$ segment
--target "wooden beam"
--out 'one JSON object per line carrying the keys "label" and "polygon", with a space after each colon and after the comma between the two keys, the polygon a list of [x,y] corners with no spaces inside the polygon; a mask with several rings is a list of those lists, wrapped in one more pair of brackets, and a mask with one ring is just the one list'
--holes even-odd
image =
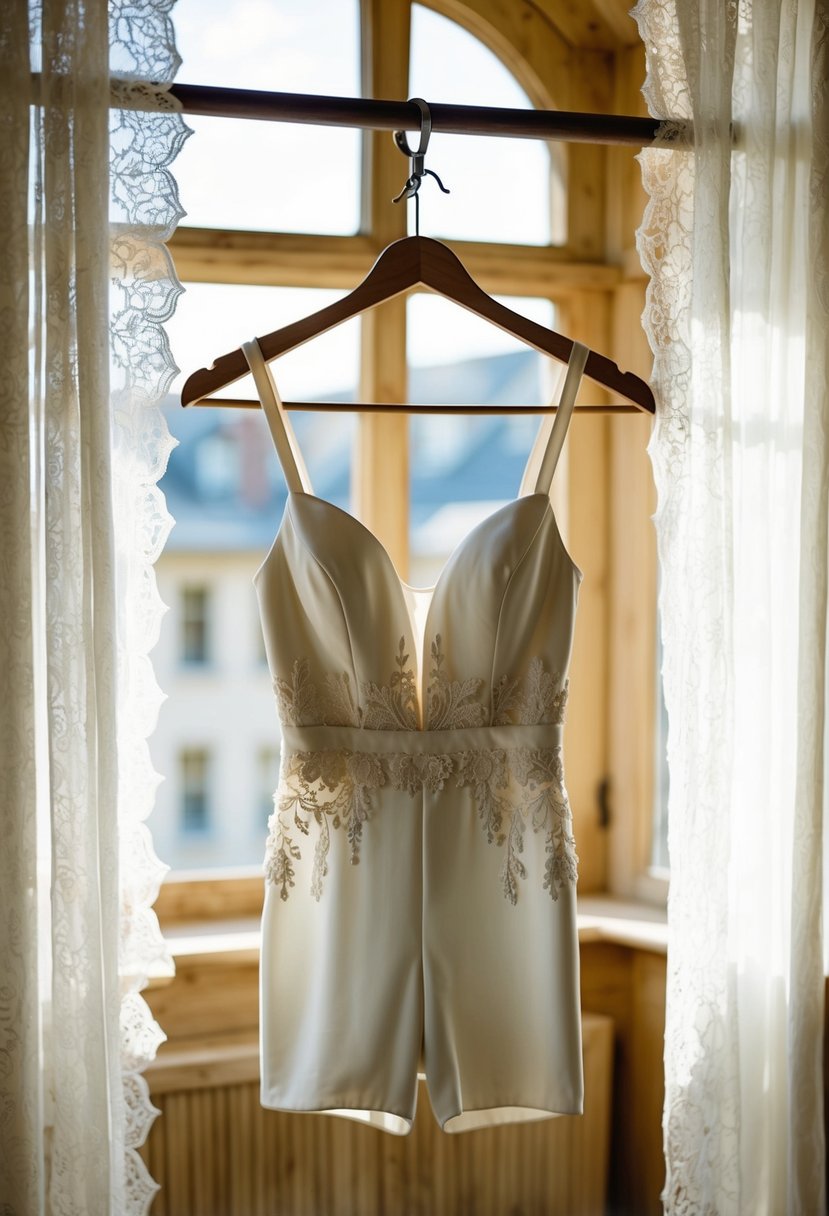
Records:
{"label": "wooden beam", "polygon": [[[384,241],[368,235],[328,236],[179,227],[169,243],[178,277],[185,282],[206,282],[352,289],[366,275],[384,246]],[[572,248],[457,241],[446,241],[479,284],[491,293],[557,298],[575,291],[609,291],[620,281],[620,270],[595,260],[575,258]]]}
{"label": "wooden beam", "polygon": [[195,228],[179,226],[167,245],[174,259],[177,276],[183,281],[300,287],[351,288],[357,284],[377,257],[376,243],[366,235],[332,236]]}
{"label": "wooden beam", "polygon": [[630,6],[628,0],[592,0],[533,0],[534,6],[538,8],[549,22],[571,46],[602,50],[613,50],[628,43],[637,37],[636,23],[626,14]]}
{"label": "wooden beam", "polygon": [[[572,420],[566,444],[566,477],[553,487],[554,505],[567,520],[567,547],[585,575],[579,594],[579,607],[570,673],[571,687],[565,730],[565,764],[574,820],[574,832],[580,859],[579,888],[581,895],[605,889],[607,881],[607,830],[600,821],[598,799],[599,783],[608,771],[606,704],[608,669],[608,522],[610,511],[608,484],[608,420],[603,417],[588,418],[582,415]],[[575,295],[562,314],[562,326],[572,337],[602,351],[610,347],[610,308],[607,299]],[[595,386],[583,387],[579,396],[589,393],[591,402],[601,395]]]}
{"label": "wooden beam", "polygon": [[[409,556],[409,496],[408,419],[405,415],[363,414],[359,419],[352,497],[354,512],[382,542],[401,578],[408,578]],[[372,97],[407,96],[410,43],[411,0],[362,0],[362,27],[367,35],[363,44],[363,92]],[[402,296],[364,314],[361,320],[361,400],[401,403],[407,400],[406,301]],[[409,164],[387,132],[372,131],[364,136],[364,184],[362,228],[370,233],[377,250],[407,233],[406,203],[391,203],[408,177]]]}
{"label": "wooden beam", "polygon": [[600,19],[611,32],[612,36],[619,45],[627,47],[641,45],[637,24],[631,16],[631,6],[629,0],[590,0]]}
{"label": "wooden beam", "polygon": [[569,79],[571,68],[571,47],[537,5],[524,0],[506,2],[499,0],[426,0],[427,6],[457,22],[492,50],[516,78],[527,93],[535,107],[542,109],[566,108],[567,85],[559,93],[558,86]]}
{"label": "wooden beam", "polygon": [[[579,259],[606,260],[605,231],[607,149],[596,145],[574,145],[567,149],[568,170],[567,191],[567,241]],[[573,52],[573,76],[570,98],[586,110],[599,111],[609,108],[612,102],[613,61],[611,56],[603,52],[578,50]]]}

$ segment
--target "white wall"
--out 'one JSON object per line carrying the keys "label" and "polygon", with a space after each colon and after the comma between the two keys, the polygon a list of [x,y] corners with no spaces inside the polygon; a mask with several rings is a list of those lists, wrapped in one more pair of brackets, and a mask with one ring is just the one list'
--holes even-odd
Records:
{"label": "white wall", "polygon": [[[173,868],[262,865],[267,828],[262,802],[261,749],[279,747],[279,723],[268,670],[261,647],[261,629],[252,577],[262,558],[260,553],[184,554],[167,551],[155,566],[160,594],[169,609],[164,618],[159,643],[151,655],[160,687],[167,695],[149,746],[155,768],[163,777],[149,824],[158,857]],[[211,800],[213,816],[210,830],[203,834],[184,832],[182,824],[179,754],[184,748],[207,748],[212,758]],[[181,588],[188,584],[207,587],[211,594],[210,662],[201,668],[181,662]]]}

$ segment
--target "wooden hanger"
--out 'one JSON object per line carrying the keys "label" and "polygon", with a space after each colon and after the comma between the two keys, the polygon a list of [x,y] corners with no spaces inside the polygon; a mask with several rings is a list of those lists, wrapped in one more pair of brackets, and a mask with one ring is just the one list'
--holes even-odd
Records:
{"label": "wooden hanger", "polygon": [[[567,364],[573,348],[572,340],[517,313],[492,298],[477,285],[457,257],[445,244],[419,235],[419,191],[425,176],[434,178],[442,192],[450,193],[435,172],[425,168],[425,156],[430,138],[432,122],[429,105],[421,98],[409,99],[420,111],[420,139],[417,149],[410,148],[405,131],[395,131],[395,144],[411,162],[410,176],[393,202],[414,198],[416,235],[400,239],[385,248],[365,279],[344,298],[300,320],[258,339],[265,361],[270,361],[346,320],[418,286],[428,288],[484,318],[538,350]],[[591,350],[583,374],[644,411],[655,413],[653,394],[646,382],[631,373],[621,373],[616,363]],[[240,348],[217,359],[210,369],[202,369],[189,376],[182,393],[182,406],[203,402],[211,393],[238,380],[248,372],[248,361]],[[406,411],[418,409],[404,405],[389,407]]]}
{"label": "wooden hanger", "polygon": [[[409,236],[393,242],[383,251],[364,280],[346,296],[320,310],[257,339],[267,362],[293,349],[346,320],[418,286],[428,288],[479,315],[538,350],[566,364],[569,359],[574,341],[525,317],[492,298],[473,280],[457,256],[444,243],[423,236]],[[595,351],[590,351],[583,375],[651,415],[656,411],[653,395],[648,383],[631,372],[621,372],[616,363]],[[247,375],[250,368],[240,347],[216,359],[211,368],[203,368],[190,375],[182,390],[181,400],[184,407],[204,401],[209,395]],[[404,405],[390,407],[408,411],[411,407]],[[342,409],[355,409],[351,402]]]}

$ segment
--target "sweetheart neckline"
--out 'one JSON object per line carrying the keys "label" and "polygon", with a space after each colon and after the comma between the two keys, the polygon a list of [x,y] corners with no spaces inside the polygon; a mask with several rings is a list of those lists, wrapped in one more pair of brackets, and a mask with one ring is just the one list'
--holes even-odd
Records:
{"label": "sweetheart neckline", "polygon": [[306,498],[318,503],[351,521],[360,531],[368,536],[381,555],[405,599],[404,588],[417,594],[430,593],[429,610],[445,574],[478,530],[502,513],[529,499],[541,498],[546,500],[544,516],[549,514],[553,521],[560,550],[571,566],[580,584],[584,576],[582,571],[572,558],[564,544],[549,494],[542,491],[517,496],[485,516],[455,544],[443,565],[434,584],[425,588],[415,587],[402,580],[392,557],[382,540],[355,515],[329,500],[308,492],[288,489],[283,516],[268,552],[251,580],[256,585],[277,545],[283,530],[285,518],[292,499]]}
{"label": "sweetheart neckline", "polygon": [[413,604],[409,602],[404,588],[410,587],[400,577],[391,555],[378,536],[354,515],[328,500],[306,492],[289,489],[282,518],[270,549],[253,578],[253,582],[258,592],[258,581],[279,541],[293,501],[298,498],[310,499],[350,521],[362,533],[367,536],[391,575],[411,630],[417,663],[417,710],[420,726],[423,730],[423,717],[426,693],[426,671],[425,654],[436,593],[451,567],[463,552],[477,531],[488,524],[502,513],[513,509],[517,504],[533,498],[546,500],[544,509],[533,533],[533,540],[547,517],[552,519],[558,546],[577,578],[577,589],[583,578],[583,573],[570,556],[564,544],[549,494],[542,491],[517,496],[487,515],[456,543],[441,569],[430,595],[421,629],[417,628]]}

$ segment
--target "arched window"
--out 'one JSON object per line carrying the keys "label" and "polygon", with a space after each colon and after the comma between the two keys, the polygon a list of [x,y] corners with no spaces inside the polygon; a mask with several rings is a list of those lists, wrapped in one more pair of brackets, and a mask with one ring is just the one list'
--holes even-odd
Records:
{"label": "arched window", "polygon": [[[559,172],[554,173],[549,146],[540,141],[436,133],[431,138],[427,163],[439,173],[452,194],[443,196],[430,182],[424,188],[421,201],[422,231],[427,235],[466,240],[507,242],[544,245],[561,240],[566,225]],[[458,23],[417,3],[412,6],[409,94],[436,102],[511,108],[532,108],[531,100],[510,71],[491,50]]]}
{"label": "arched window", "polygon": [[[199,578],[201,565],[227,565],[227,619],[248,621],[249,577],[273,541],[284,503],[284,483],[262,412],[209,408],[181,411],[176,395],[185,375],[247,339],[315,310],[357,285],[387,243],[412,231],[413,216],[392,202],[409,169],[388,132],[208,118],[187,118],[193,133],[175,166],[186,217],[170,245],[186,289],[167,331],[182,374],[170,393],[168,419],[177,440],[162,487],[177,523],[157,567],[161,597],[173,604],[181,577]],[[594,28],[571,6],[485,0],[314,0],[279,0],[177,0],[174,12],[184,82],[349,96],[362,95],[511,107],[613,108],[612,55],[594,46],[614,39],[614,23]],[[434,133],[426,160],[452,192],[446,196],[428,179],[421,192],[421,232],[450,242],[477,282],[517,310],[612,353],[611,300],[620,271],[609,263],[605,202],[612,160],[600,149],[527,140],[453,136]],[[292,417],[316,492],[360,516],[385,545],[402,576],[415,585],[428,585],[454,545],[494,503],[514,497],[540,416],[358,414],[295,412]],[[431,293],[417,293],[329,332],[271,365],[286,400],[539,404],[551,398],[561,367]],[[222,628],[227,650],[196,685],[179,688],[164,637],[153,658],[167,698],[151,746],[158,771],[173,771],[177,749],[193,743],[186,731],[222,692],[225,677],[238,689],[253,679],[243,710],[216,709],[216,717],[251,736],[228,747],[226,764],[253,775],[241,798],[260,807],[256,755],[276,743],[271,689],[253,638]],[[598,436],[575,478],[564,460],[554,482],[554,507],[575,561],[606,553],[606,437],[601,420],[584,424]],[[600,744],[570,753],[568,775],[577,817],[584,806],[582,886],[602,884],[604,845],[592,806]],[[231,437],[239,439],[210,451],[234,453],[238,494],[200,499],[195,448],[212,430]],[[602,610],[592,611],[588,578],[581,644],[601,657],[578,676],[585,699],[600,703],[608,688]],[[571,512],[579,537],[568,535],[568,500],[592,481],[591,502]],[[263,840],[252,831],[243,856],[258,874]],[[231,788],[223,750],[216,749],[210,774]],[[164,816],[170,783],[163,783],[154,816]],[[227,395],[252,398],[252,384],[238,383]],[[225,856],[218,798],[217,864]],[[180,862],[169,846],[161,851],[174,869]],[[246,746],[253,759],[241,770],[237,760]]]}

